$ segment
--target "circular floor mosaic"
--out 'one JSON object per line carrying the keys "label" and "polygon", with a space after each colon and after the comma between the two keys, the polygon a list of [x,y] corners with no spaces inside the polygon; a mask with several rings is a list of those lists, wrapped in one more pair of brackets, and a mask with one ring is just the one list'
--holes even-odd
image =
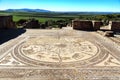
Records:
{"label": "circular floor mosaic", "polygon": [[[21,44],[16,47],[15,50],[14,55],[15,55],[20,59],[31,63],[33,60],[33,64],[37,64],[36,65],[40,64],[40,62],[47,63],[64,63],[62,64],[66,63],[70,63],[79,62],[87,60],[90,60],[94,58],[94,57],[98,55],[99,51],[98,47],[97,47],[92,43],[88,41],[81,38],[76,37],[70,38],[72,37],[37,37],[33,38],[29,38],[28,40]],[[90,61],[86,61],[88,62]]]}

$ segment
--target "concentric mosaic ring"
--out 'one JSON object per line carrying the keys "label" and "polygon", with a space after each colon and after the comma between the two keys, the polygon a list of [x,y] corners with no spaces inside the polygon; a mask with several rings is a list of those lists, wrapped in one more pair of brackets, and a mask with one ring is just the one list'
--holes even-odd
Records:
{"label": "concentric mosaic ring", "polygon": [[26,41],[22,43],[15,47],[13,54],[14,57],[18,60],[22,62],[30,65],[39,66],[59,67],[64,67],[71,66],[69,67],[78,66],[84,66],[98,62],[99,60],[104,58],[107,55],[105,54],[100,54],[101,50],[100,52],[99,46],[98,48],[97,45],[90,42],[84,39],[75,37],[71,38],[72,37],[37,37],[35,38],[30,38]]}

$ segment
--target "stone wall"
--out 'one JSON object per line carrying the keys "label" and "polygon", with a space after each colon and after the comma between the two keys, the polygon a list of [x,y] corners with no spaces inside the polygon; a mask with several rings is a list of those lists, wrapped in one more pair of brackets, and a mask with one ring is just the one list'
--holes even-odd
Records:
{"label": "stone wall", "polygon": [[111,27],[111,30],[114,31],[120,31],[120,21],[115,21],[117,22],[111,21],[109,23]]}
{"label": "stone wall", "polygon": [[0,27],[1,29],[5,29],[16,28],[15,24],[12,19],[14,18],[11,16],[2,16],[4,15],[0,16]]}
{"label": "stone wall", "polygon": [[32,19],[30,19],[26,21],[23,25],[24,28],[40,28],[40,25],[38,20]]}
{"label": "stone wall", "polygon": [[100,27],[103,26],[103,22],[95,21],[93,21],[93,24],[94,30],[100,30]]}
{"label": "stone wall", "polygon": [[89,31],[93,30],[93,26],[92,21],[84,21],[78,20],[74,20],[73,19],[72,24],[73,29],[81,30],[85,30]]}

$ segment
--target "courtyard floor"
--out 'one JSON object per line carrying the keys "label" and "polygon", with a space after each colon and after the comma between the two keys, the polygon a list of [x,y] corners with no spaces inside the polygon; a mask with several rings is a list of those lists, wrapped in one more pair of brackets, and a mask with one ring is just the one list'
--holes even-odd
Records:
{"label": "courtyard floor", "polygon": [[64,29],[47,30],[31,29],[27,29],[26,32],[17,37],[6,42],[0,45],[0,80],[120,80],[120,44],[119,44],[113,40],[117,40],[113,38],[108,38],[101,35],[96,32],[91,32],[83,31],[73,30],[70,28],[62,28]]}

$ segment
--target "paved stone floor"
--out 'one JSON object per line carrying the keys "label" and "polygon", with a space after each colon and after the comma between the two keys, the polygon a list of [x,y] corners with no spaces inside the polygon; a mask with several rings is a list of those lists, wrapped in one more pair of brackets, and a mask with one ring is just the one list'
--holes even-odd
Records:
{"label": "paved stone floor", "polygon": [[69,29],[63,28],[65,29],[57,30],[44,30],[30,29],[28,30],[23,34],[14,39],[8,40],[10,41],[3,43],[5,44],[0,45],[0,80],[120,80],[120,48],[119,44],[108,38],[102,36],[96,32],[77,31],[75,30]]}

